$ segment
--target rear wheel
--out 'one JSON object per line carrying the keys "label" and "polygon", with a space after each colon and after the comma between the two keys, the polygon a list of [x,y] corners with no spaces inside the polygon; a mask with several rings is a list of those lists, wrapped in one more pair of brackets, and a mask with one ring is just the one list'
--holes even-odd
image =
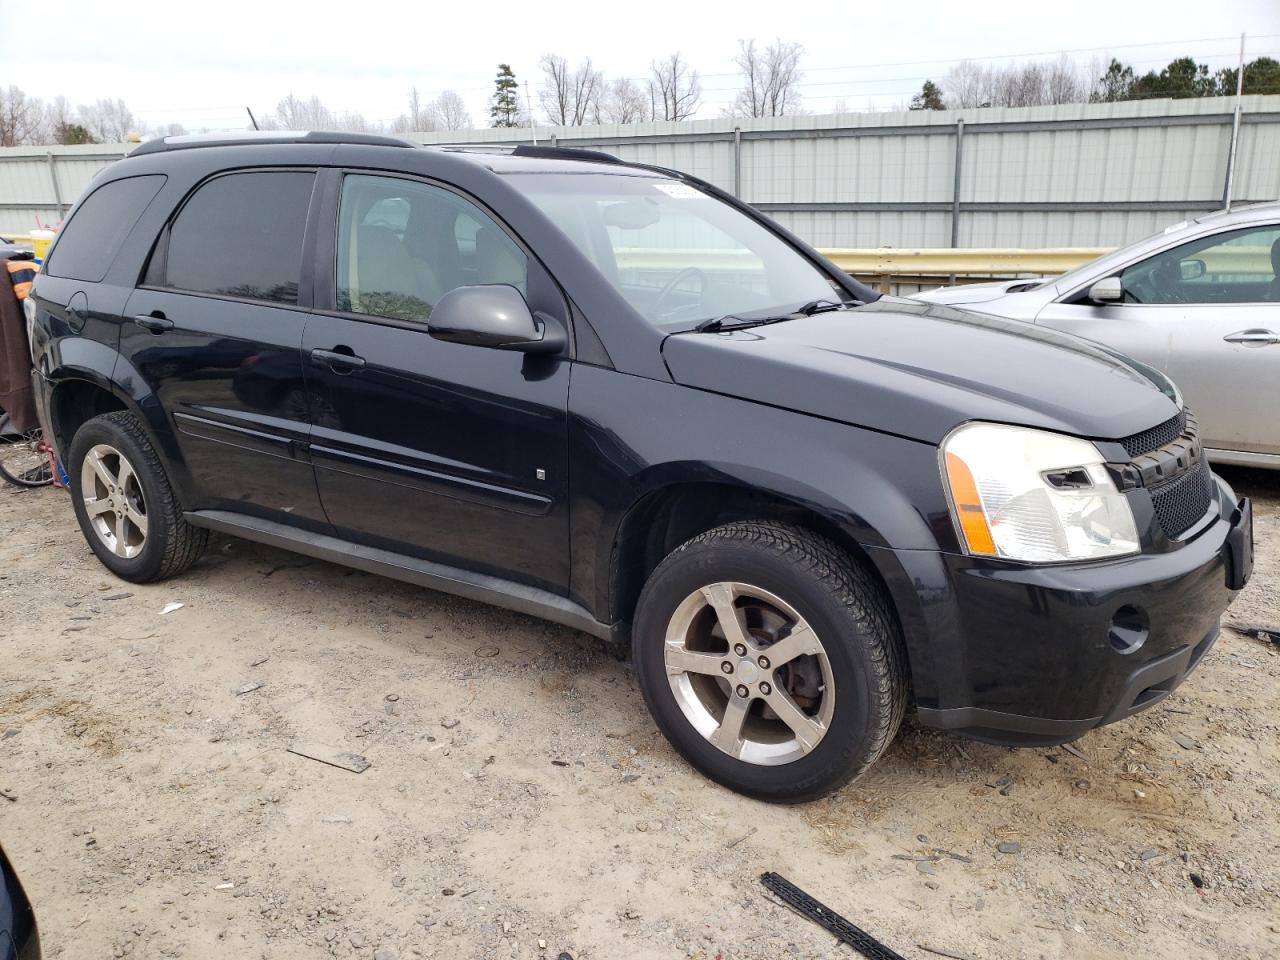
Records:
{"label": "rear wheel", "polygon": [[85,538],[101,562],[120,578],[140,583],[166,579],[184,571],[199,557],[207,542],[207,531],[188,525],[156,452],[134,415],[122,411],[101,415],[86,422],[74,435],[68,460],[75,512]]}
{"label": "rear wheel", "polygon": [[776,523],[746,522],[726,525],[692,539],[668,556],[652,574],[641,595],[633,637],[635,664],[645,698],[661,730],[680,753],[704,774],[732,789],[764,800],[793,802],[822,796],[861,773],[885,751],[902,720],[906,699],[905,665],[897,625],[880,584],[831,542],[796,527]]}

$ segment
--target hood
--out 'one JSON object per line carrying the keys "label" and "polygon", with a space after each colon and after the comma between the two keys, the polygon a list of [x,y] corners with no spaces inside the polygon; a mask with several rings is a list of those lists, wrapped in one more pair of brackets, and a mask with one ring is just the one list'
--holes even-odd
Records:
{"label": "hood", "polygon": [[982,420],[1029,426],[1097,439],[1118,440],[1168,420],[1179,410],[1174,387],[1162,374],[1096,343],[1026,323],[907,300],[886,297],[860,308],[717,334],[680,333],[664,339],[663,356],[676,383],[934,443],[963,421]]}
{"label": "hood", "polygon": [[941,287],[913,294],[912,299],[935,303],[958,305],[990,302],[1001,298],[1009,294],[1025,292],[1053,282],[1052,278],[1048,280],[1037,278],[1019,279]]}

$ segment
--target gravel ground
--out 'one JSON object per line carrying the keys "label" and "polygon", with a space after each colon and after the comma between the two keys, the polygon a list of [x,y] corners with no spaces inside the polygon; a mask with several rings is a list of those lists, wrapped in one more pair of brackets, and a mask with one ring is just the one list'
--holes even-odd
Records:
{"label": "gravel ground", "polygon": [[[963,741],[908,725],[873,772],[827,801],[775,808],[722,791],[684,766],[647,719],[632,673],[585,636],[521,616],[230,539],[219,539],[191,574],[148,588],[117,582],[90,555],[62,492],[0,490],[0,838],[37,907],[47,957],[416,958],[821,957],[853,954],[764,894],[757,877],[774,869],[913,960],[943,955],[973,958],[1280,957],[1280,770],[1277,743],[1280,648],[1227,630],[1196,675],[1169,699],[1136,718],[1089,734],[1071,748],[1010,750]],[[1258,571],[1226,619],[1280,627],[1280,475],[1224,470],[1236,488],[1257,498]],[[364,755],[372,765],[360,775],[287,752],[303,741]]]}

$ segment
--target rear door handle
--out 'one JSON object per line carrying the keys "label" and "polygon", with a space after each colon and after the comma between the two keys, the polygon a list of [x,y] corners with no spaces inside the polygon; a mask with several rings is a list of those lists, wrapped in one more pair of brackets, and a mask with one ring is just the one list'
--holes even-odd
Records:
{"label": "rear door handle", "polygon": [[[310,351],[310,357],[313,363],[334,369],[334,372],[349,373],[364,367],[366,362],[364,358],[349,352],[344,352],[341,348],[333,350],[317,349]],[[344,371],[336,368],[346,368]]]}
{"label": "rear door handle", "polygon": [[1223,338],[1226,342],[1260,346],[1280,343],[1280,335],[1270,330],[1258,328],[1239,331],[1228,335]]}
{"label": "rear door handle", "polygon": [[133,322],[137,325],[155,334],[159,334],[174,328],[174,322],[168,319],[162,315],[138,315],[133,318]]}

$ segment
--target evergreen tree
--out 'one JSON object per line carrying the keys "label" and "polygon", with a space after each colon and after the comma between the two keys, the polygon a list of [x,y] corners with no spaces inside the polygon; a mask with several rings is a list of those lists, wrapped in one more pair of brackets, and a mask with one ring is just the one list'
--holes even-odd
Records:
{"label": "evergreen tree", "polygon": [[942,91],[932,80],[925,80],[921,92],[913,96],[909,110],[945,110]]}
{"label": "evergreen tree", "polygon": [[1097,81],[1090,99],[1095,102],[1114,102],[1130,99],[1130,93],[1135,79],[1132,67],[1122,64],[1113,58],[1110,62],[1106,71]]}
{"label": "evergreen tree", "polygon": [[491,127],[515,127],[519,125],[519,114],[518,85],[511,67],[500,63],[495,81],[495,91],[491,99]]}
{"label": "evergreen tree", "polygon": [[[1260,57],[1244,65],[1243,94],[1280,94],[1280,62],[1270,57]],[[1233,67],[1217,71],[1217,94],[1225,96],[1234,96],[1236,89],[1237,70]]]}

